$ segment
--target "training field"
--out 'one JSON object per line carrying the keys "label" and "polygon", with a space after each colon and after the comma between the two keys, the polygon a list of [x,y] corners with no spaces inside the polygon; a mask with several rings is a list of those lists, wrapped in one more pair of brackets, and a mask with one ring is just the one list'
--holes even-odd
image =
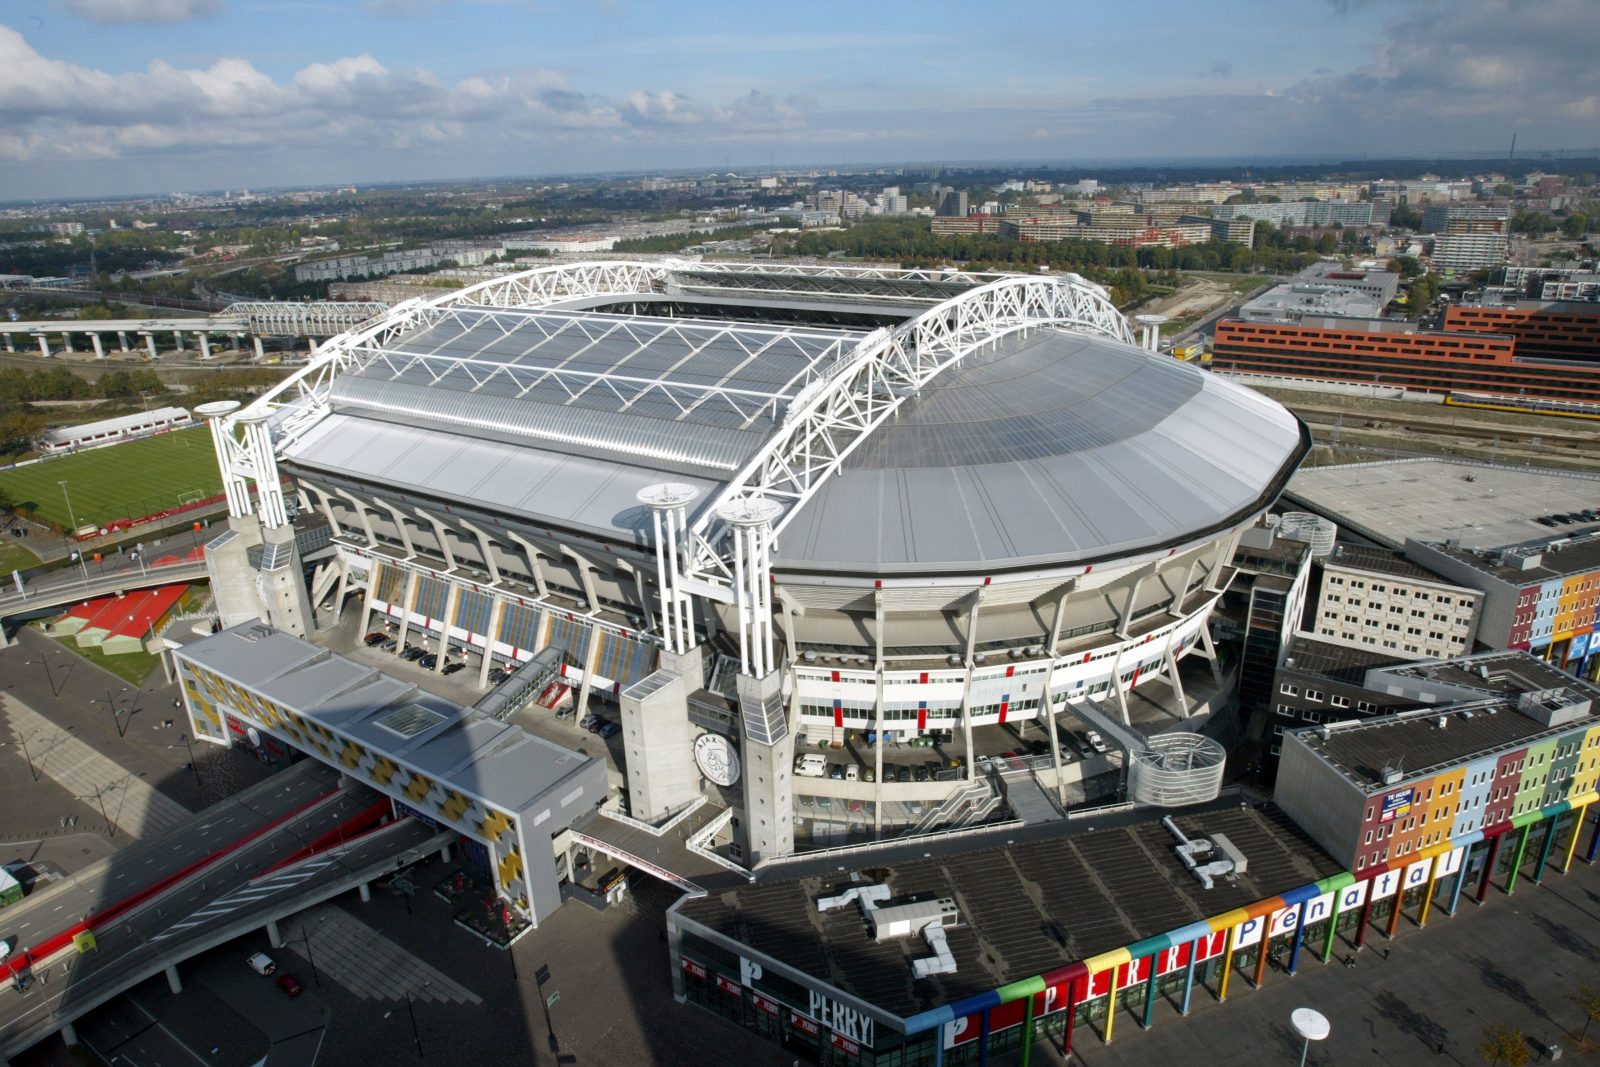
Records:
{"label": "training field", "polygon": [[[42,518],[71,527],[66,496],[70,494],[71,512],[80,526],[92,523],[103,526],[114,520],[137,518],[221,493],[221,480],[208,430],[202,427],[145,438],[52,459],[0,473],[0,487],[20,509],[31,509]],[[67,481],[65,494],[59,482]]]}

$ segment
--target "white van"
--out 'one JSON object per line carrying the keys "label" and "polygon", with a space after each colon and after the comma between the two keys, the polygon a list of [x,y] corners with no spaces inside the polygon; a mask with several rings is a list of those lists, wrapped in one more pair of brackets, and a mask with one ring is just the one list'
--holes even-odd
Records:
{"label": "white van", "polygon": [[797,757],[795,765],[795,774],[799,776],[817,778],[825,777],[827,771],[825,758],[819,753],[807,753]]}

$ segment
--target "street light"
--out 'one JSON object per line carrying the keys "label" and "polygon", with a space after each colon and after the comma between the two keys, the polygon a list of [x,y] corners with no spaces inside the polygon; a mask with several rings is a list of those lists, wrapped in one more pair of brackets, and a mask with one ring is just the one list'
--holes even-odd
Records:
{"label": "street light", "polygon": [[49,650],[40,653],[39,661],[25,661],[25,665],[37,663],[43,667],[47,677],[47,681],[50,686],[53,697],[60,697],[60,690],[56,685],[49,661],[50,659]]}
{"label": "street light", "polygon": [[[78,526],[70,499],[67,480],[58,480],[65,499],[71,525],[71,531],[69,535],[69,540],[75,543]],[[77,557],[86,583],[89,578],[85,556],[81,551],[77,551]]]}
{"label": "street light", "polygon": [[1297,1008],[1291,1014],[1291,1021],[1296,1031],[1304,1040],[1300,1067],[1306,1067],[1310,1042],[1326,1040],[1331,1030],[1328,1020],[1321,1013],[1309,1008]]}
{"label": "street light", "polygon": [[188,755],[190,768],[193,772],[197,781],[197,785],[203,786],[203,782],[193,753],[191,741],[186,733],[180,733],[180,740],[185,744]]}

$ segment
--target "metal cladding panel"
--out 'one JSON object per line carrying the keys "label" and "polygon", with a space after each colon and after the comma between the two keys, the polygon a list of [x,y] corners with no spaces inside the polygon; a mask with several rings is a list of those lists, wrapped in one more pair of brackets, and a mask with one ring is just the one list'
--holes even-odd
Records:
{"label": "metal cladding panel", "polygon": [[[579,529],[635,544],[649,526],[648,512],[635,500],[637,491],[666,477],[665,472],[635,463],[621,463],[456,436],[427,428],[402,426],[338,414],[330,415],[286,450],[286,463],[404,492],[409,492],[494,513]],[[713,499],[723,483],[672,473],[671,478],[696,486],[703,500]]]}
{"label": "metal cladding panel", "polygon": [[412,426],[427,426],[456,435],[592,455],[631,455],[638,452],[670,457],[688,467],[735,468],[762,443],[770,429],[767,419],[758,420],[749,431],[709,424],[703,418],[720,405],[710,400],[695,410],[700,419],[675,420],[681,409],[659,398],[643,398],[624,413],[614,410],[619,402],[609,391],[597,386],[586,399],[565,407],[566,393],[558,389],[551,402],[446,389],[420,382],[349,375],[336,380],[331,396],[333,411]]}
{"label": "metal cladding panel", "polygon": [[1049,331],[1003,340],[991,350],[943,373],[891,423],[878,430],[784,529],[775,563],[779,570],[869,573],[975,573],[1103,558],[1190,540],[1266,503],[1276,484],[1300,457],[1303,446],[1298,422],[1277,403],[1194,368],[1109,339]]}

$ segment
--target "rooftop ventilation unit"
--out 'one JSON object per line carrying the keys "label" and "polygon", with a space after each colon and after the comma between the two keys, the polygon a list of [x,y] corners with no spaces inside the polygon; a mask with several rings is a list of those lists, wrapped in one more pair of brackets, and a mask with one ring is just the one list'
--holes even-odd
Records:
{"label": "rooftop ventilation unit", "polygon": [[888,907],[882,906],[892,895],[888,886],[873,884],[853,886],[834,896],[819,898],[816,904],[820,913],[857,903],[877,943],[921,934],[934,954],[911,961],[914,974],[919,979],[933,975],[956,973],[957,965],[944,931],[959,924],[959,911],[953,898],[918,901]]}
{"label": "rooftop ventilation unit", "polygon": [[1247,870],[1248,862],[1242,852],[1220,833],[1207,838],[1189,839],[1177,826],[1170,815],[1162,819],[1162,823],[1179,841],[1176,849],[1185,865],[1209,891],[1219,877],[1233,879]]}

